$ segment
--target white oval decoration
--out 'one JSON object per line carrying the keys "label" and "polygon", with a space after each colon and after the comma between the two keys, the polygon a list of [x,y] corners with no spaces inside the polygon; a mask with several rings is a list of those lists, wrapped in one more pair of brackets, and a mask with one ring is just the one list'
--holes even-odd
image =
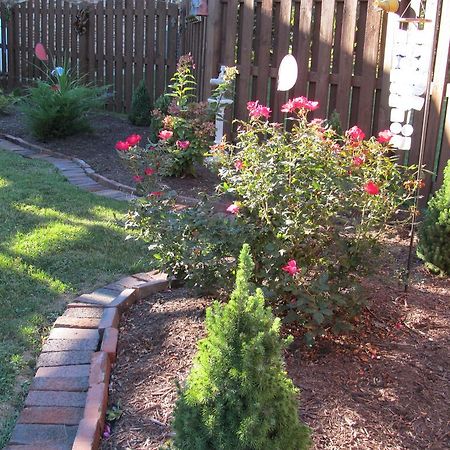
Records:
{"label": "white oval decoration", "polygon": [[278,79],[277,88],[278,91],[287,91],[291,89],[295,84],[297,80],[298,74],[298,67],[297,62],[294,56],[288,53],[283,59],[280,64],[278,75]]}

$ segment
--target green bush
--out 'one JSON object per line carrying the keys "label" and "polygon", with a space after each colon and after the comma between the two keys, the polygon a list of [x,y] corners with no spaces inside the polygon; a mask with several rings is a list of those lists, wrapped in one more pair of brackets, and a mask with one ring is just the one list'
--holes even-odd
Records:
{"label": "green bush", "polygon": [[249,283],[254,265],[249,252],[249,246],[245,245],[241,251],[235,289],[228,304],[223,306],[216,302],[207,312],[206,321],[207,337],[199,342],[199,349],[186,384],[180,391],[180,396],[175,409],[173,426],[175,431],[174,445],[176,449],[197,450],[248,450],[252,449],[277,450],[297,450],[309,448],[310,443],[308,428],[300,422],[298,417],[296,395],[297,391],[285,372],[282,352],[289,340],[283,341],[280,337],[280,320],[274,318],[270,309],[265,307],[264,297],[261,288],[251,295]]}
{"label": "green bush", "polygon": [[167,195],[151,198],[130,218],[129,226],[141,228],[144,236],[152,244],[149,248],[163,270],[191,285],[207,288],[228,288],[233,275],[238,250],[244,241],[251,245],[256,263],[255,280],[264,287],[266,297],[287,322],[296,321],[304,327],[306,341],[311,344],[314,339],[330,330],[337,333],[349,329],[353,317],[358,314],[365,303],[366,296],[361,288],[361,277],[377,266],[379,236],[388,225],[395,222],[395,214],[403,208],[407,216],[416,186],[413,169],[398,165],[387,144],[389,136],[387,132],[380,133],[379,138],[364,140],[362,131],[355,126],[342,137],[319,121],[308,122],[306,118],[307,108],[299,107],[292,118],[292,131],[288,131],[280,124],[270,123],[266,118],[271,114],[269,109],[253,102],[248,105],[251,117],[249,123],[240,122],[236,145],[216,145],[213,154],[218,162],[221,180],[220,190],[235,200],[227,209],[228,214],[217,214],[211,206],[217,199],[211,198],[188,210],[173,213],[173,200]]}
{"label": "green bush", "polygon": [[445,169],[443,185],[428,202],[428,207],[423,221],[419,229],[418,256],[425,261],[427,267],[432,271],[437,273],[450,275],[450,159]]}
{"label": "green bush", "polygon": [[87,114],[94,109],[102,107],[106,100],[106,93],[107,87],[102,88],[84,85],[80,79],[73,76],[69,69],[58,67],[48,77],[47,81],[37,81],[37,85],[28,89],[28,94],[21,104],[21,108],[25,115],[25,120],[32,134],[39,139],[59,138],[90,130],[89,120]]}
{"label": "green bush", "polygon": [[151,122],[151,114],[152,108],[151,99],[144,80],[142,80],[133,94],[131,109],[131,111],[129,115],[129,119],[132,124],[138,126],[149,126]]}

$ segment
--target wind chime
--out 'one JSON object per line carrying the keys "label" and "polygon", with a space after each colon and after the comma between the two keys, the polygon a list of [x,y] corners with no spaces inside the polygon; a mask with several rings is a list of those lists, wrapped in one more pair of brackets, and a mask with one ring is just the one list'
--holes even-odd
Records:
{"label": "wind chime", "polygon": [[[425,8],[421,0],[420,0],[416,18],[405,18],[405,13],[411,6],[412,0],[401,15],[392,14],[394,33],[393,32],[392,60],[390,76],[389,100],[390,114],[390,130],[393,134],[390,144],[398,150],[410,151],[411,147],[412,137],[414,133],[413,123],[414,113],[424,109],[424,115],[421,129],[417,181],[418,188],[415,196],[413,213],[410,230],[410,243],[405,278],[405,294],[408,289],[414,242],[416,221],[420,195],[420,181],[423,176],[423,164],[427,125],[428,125],[432,74],[432,59],[437,37],[437,28],[435,23],[433,28],[424,26],[434,22],[430,19],[422,17]],[[399,9],[399,0],[379,0],[375,2],[377,7],[387,12],[394,13]],[[436,4],[437,0],[427,1],[427,8],[432,3]],[[436,22],[438,8],[436,8],[435,22]]]}

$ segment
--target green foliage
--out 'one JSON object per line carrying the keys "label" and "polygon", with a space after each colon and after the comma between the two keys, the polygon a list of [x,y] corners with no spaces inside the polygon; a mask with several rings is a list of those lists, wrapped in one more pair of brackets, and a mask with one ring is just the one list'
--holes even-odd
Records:
{"label": "green foliage", "polygon": [[89,122],[87,115],[92,110],[103,106],[106,100],[106,93],[107,87],[102,88],[84,85],[81,80],[75,77],[70,70],[64,67],[62,73],[58,74],[53,71],[54,75],[49,75],[47,81],[37,81],[37,86],[29,88],[27,96],[21,104],[21,108],[25,115],[26,122],[32,134],[39,139],[58,138],[69,136],[90,129]]}
{"label": "green foliage", "polygon": [[297,450],[309,448],[310,442],[308,428],[299,421],[296,398],[297,390],[285,372],[282,352],[289,341],[280,339],[280,320],[273,317],[270,308],[266,308],[262,290],[258,289],[252,295],[249,283],[254,266],[249,250],[246,244],[241,251],[235,289],[228,303],[223,306],[217,302],[207,310],[206,323],[208,336],[199,342],[199,349],[186,384],[180,391],[180,396],[175,409],[173,426],[175,431],[174,445],[176,449],[197,450],[248,450],[252,449],[277,450]]}
{"label": "green foliage", "polygon": [[129,119],[132,124],[138,126],[149,126],[151,122],[151,112],[152,108],[151,99],[144,80],[141,81],[137,88],[133,94],[131,109],[131,111],[129,115]]}
{"label": "green foliage", "polygon": [[217,100],[211,104],[203,102],[193,102],[196,83],[192,72],[193,64],[191,55],[185,55],[180,58],[176,71],[169,86],[170,91],[159,99],[152,114],[152,130],[154,135],[150,142],[144,150],[137,148],[127,154],[120,151],[119,155],[130,162],[131,167],[137,177],[143,177],[143,170],[148,167],[158,167],[158,175],[181,177],[187,175],[195,175],[195,166],[202,163],[205,156],[213,143],[215,132],[214,115],[223,95],[230,92],[234,83],[234,78],[237,71],[233,68],[227,68],[227,76],[223,83],[218,86],[213,96]]}
{"label": "green foliage", "polygon": [[287,131],[279,124],[270,123],[260,117],[252,117],[249,123],[240,123],[236,145],[217,145],[214,152],[220,168],[221,192],[236,199],[227,214],[214,214],[211,205],[218,200],[211,198],[193,208],[176,213],[167,211],[171,206],[169,196],[149,199],[129,220],[128,225],[140,229],[143,235],[151,244],[151,253],[157,256],[160,268],[192,285],[203,287],[228,287],[235,265],[238,250],[244,241],[251,245],[256,263],[255,277],[265,290],[266,296],[286,321],[297,321],[305,327],[305,338],[310,344],[315,337],[331,330],[337,333],[349,328],[350,322],[364,304],[365,297],[360,288],[360,278],[377,265],[378,237],[389,223],[395,223],[395,213],[403,208],[407,214],[417,184],[412,180],[414,169],[398,165],[389,148],[373,139],[361,140],[360,129],[341,137],[318,121],[306,121],[306,111],[301,109],[293,121],[292,131]]}
{"label": "green foliage", "polygon": [[5,94],[0,88],[0,115],[5,115],[10,113],[11,109],[11,107],[19,100],[16,96],[8,94]]}
{"label": "green foliage", "polygon": [[420,226],[419,231],[418,256],[425,261],[427,267],[433,272],[443,274],[450,275],[450,159],[445,167],[443,184],[441,187],[428,202],[428,207],[423,221]]}
{"label": "green foliage", "polygon": [[164,116],[168,114],[168,109],[170,105],[171,101],[171,97],[166,94],[163,94],[155,100],[155,108],[152,112],[151,122],[150,127],[150,139],[153,143],[158,141],[158,135],[163,126],[163,121]]}
{"label": "green foliage", "polygon": [[329,120],[328,121],[329,126],[333,129],[338,136],[342,135],[343,131],[340,117],[339,113],[335,110],[331,113]]}

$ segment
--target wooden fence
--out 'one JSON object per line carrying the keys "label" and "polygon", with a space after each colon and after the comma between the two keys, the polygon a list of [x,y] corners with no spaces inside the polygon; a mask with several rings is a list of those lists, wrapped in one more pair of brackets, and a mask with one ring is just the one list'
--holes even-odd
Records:
{"label": "wooden fence", "polygon": [[3,9],[1,19],[1,41],[2,61],[8,62],[2,69],[3,75],[7,74],[7,84],[9,88],[27,84],[38,75],[42,66],[33,54],[36,42],[42,42],[58,65],[62,65],[63,59],[67,59],[73,69],[87,76],[90,81],[102,85],[111,85],[114,92],[114,100],[110,107],[118,111],[127,111],[130,107],[133,89],[144,78],[153,100],[164,92],[168,81],[175,70],[177,57],[179,17],[178,5],[154,0],[100,0],[97,4],[84,7],[57,0],[29,0],[16,6],[8,13]]}
{"label": "wooden fence", "polygon": [[[34,45],[42,41],[59,64],[66,55],[79,73],[86,73],[91,82],[112,85],[114,100],[109,107],[117,111],[127,111],[130,106],[133,89],[144,78],[154,100],[163,92],[176,66],[177,56],[191,51],[196,62],[196,77],[199,82],[198,97],[205,100],[210,92],[209,79],[217,76],[220,65],[237,65],[239,72],[236,85],[236,100],[233,113],[229,118],[246,118],[246,101],[257,99],[273,108],[273,120],[282,120],[280,106],[290,97],[304,95],[319,101],[320,109],[315,113],[315,117],[329,117],[333,111],[337,111],[344,129],[357,123],[369,136],[389,126],[389,56],[389,22],[387,16],[374,9],[372,0],[210,0],[208,17],[189,18],[187,0],[180,5],[158,0],[101,0],[85,9],[59,0],[29,0],[12,8],[9,19],[2,8],[0,35],[0,74],[9,88],[27,84],[39,74],[34,55]],[[427,194],[441,184],[444,165],[450,157],[450,121],[448,104],[450,28],[446,22],[450,14],[450,0],[426,0],[426,9],[421,12],[437,24],[438,45],[434,52],[434,66],[429,125],[426,131],[426,152],[424,161],[428,169],[436,171],[436,177],[427,176]],[[299,64],[299,79],[289,94],[276,92],[276,80],[280,60],[288,53],[293,53]],[[414,115],[415,137],[410,151],[405,154],[405,162],[417,163],[419,154],[419,131],[423,118],[423,111]],[[412,6],[421,6],[421,0],[412,0]]]}
{"label": "wooden fence", "polygon": [[[201,97],[205,99],[210,91],[209,80],[217,75],[220,65],[236,65],[239,71],[236,86],[236,100],[233,118],[247,118],[246,103],[250,100],[259,100],[273,109],[273,120],[282,121],[280,107],[287,98],[287,94],[275,91],[280,60],[289,52],[296,57],[299,67],[298,81],[289,93],[290,97],[304,95],[319,101],[321,107],[314,116],[324,118],[337,111],[344,129],[357,124],[369,136],[389,127],[389,76],[390,56],[386,55],[388,23],[387,16],[374,8],[372,0],[210,0],[208,19],[186,24],[190,38],[184,41],[184,53],[189,51],[203,62]],[[436,55],[429,125],[427,132],[425,163],[428,169],[436,171],[436,177],[426,176],[427,194],[441,184],[443,167],[450,156],[448,114],[445,98],[449,81],[449,41],[450,27],[445,22],[450,14],[450,0],[427,0],[425,13],[437,26],[439,41]],[[420,137],[420,127],[424,111],[415,115],[414,124],[416,131],[411,151],[406,153],[405,162],[418,163]],[[412,0],[412,6],[420,5],[420,0]],[[404,14],[411,17],[414,11],[410,9]],[[447,120],[446,127],[441,126]]]}

